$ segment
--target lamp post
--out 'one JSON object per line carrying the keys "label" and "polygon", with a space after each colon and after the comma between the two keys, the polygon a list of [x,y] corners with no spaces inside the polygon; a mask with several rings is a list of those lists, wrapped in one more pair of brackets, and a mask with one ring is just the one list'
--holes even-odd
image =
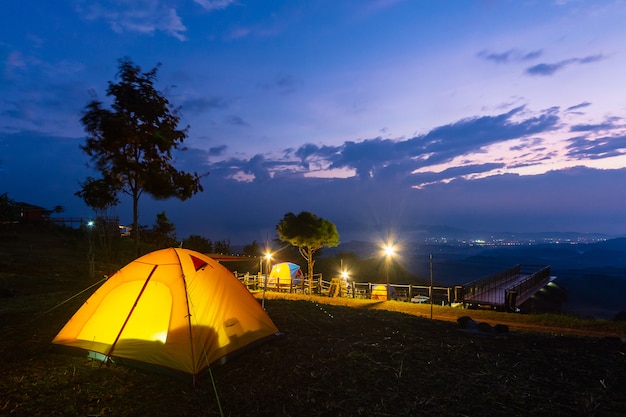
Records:
{"label": "lamp post", "polygon": [[429,257],[430,261],[430,286],[429,290],[430,306],[430,318],[432,321],[433,315],[433,265],[433,257],[431,253]]}
{"label": "lamp post", "polygon": [[89,273],[91,278],[95,278],[95,262],[94,241],[94,237],[96,222],[93,220],[89,220],[85,226],[85,230],[88,242],[88,251]]}
{"label": "lamp post", "polygon": [[384,249],[384,253],[386,258],[386,289],[387,295],[386,300],[388,301],[390,298],[390,292],[389,273],[390,261],[393,256],[395,252],[395,248],[394,247],[391,243],[388,236],[388,239],[387,244]]}
{"label": "lamp post", "polygon": [[270,269],[270,263],[272,256],[271,252],[267,251],[265,255],[266,263],[266,272],[264,280],[263,292],[262,303],[262,307],[264,310],[265,299],[265,295],[267,286],[267,282],[269,277]]}
{"label": "lamp post", "polygon": [[347,270],[345,268],[343,264],[343,259],[340,259],[340,272],[341,278],[339,282],[339,295],[340,297],[344,296],[342,294],[343,284],[345,281],[346,289],[346,295],[350,294],[349,293],[349,286],[348,282],[349,274]]}

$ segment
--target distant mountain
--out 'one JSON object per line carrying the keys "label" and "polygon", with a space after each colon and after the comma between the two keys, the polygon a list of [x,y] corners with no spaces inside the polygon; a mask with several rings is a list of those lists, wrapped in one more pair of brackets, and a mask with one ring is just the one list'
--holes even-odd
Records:
{"label": "distant mountain", "polygon": [[611,236],[606,234],[600,233],[562,232],[523,232],[501,231],[471,230],[443,225],[417,225],[402,229],[401,233],[403,240],[412,242],[435,241],[440,241],[444,239],[448,241],[494,240],[520,241],[533,242],[553,242],[557,241],[566,242],[573,242],[582,241],[589,242],[601,240],[612,239],[620,236]]}
{"label": "distant mountain", "polygon": [[615,238],[593,244],[592,246],[598,249],[615,251],[622,252],[626,253],[626,237],[621,237],[619,238]]}
{"label": "distant mountain", "polygon": [[336,247],[330,248],[323,248],[323,255],[332,255],[343,252],[348,252],[353,253],[359,257],[363,259],[370,258],[375,256],[381,252],[381,248],[379,244],[375,244],[371,242],[367,241],[351,241],[344,243],[340,243],[340,245]]}

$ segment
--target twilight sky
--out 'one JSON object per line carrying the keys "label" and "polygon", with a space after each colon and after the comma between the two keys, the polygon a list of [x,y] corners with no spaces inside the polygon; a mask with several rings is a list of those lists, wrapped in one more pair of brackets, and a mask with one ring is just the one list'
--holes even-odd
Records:
{"label": "twilight sky", "polygon": [[[447,225],[472,230],[505,231],[573,231],[626,235],[626,2],[619,0],[451,0],[447,1],[389,0],[66,0],[33,2],[4,0],[0,22],[0,195],[52,209],[61,204],[67,217],[90,217],[91,212],[74,194],[88,175],[95,176],[79,146],[86,136],[79,118],[93,95],[107,103],[106,88],[109,81],[117,82],[118,59],[127,57],[147,71],[160,63],[157,86],[182,113],[181,127],[189,125],[186,151],[176,155],[178,169],[211,174],[203,179],[204,192],[186,201],[154,201],[146,195],[140,200],[140,223],[151,227],[158,213],[164,211],[176,226],[179,240],[193,234],[240,243],[273,239],[276,225],[286,212],[309,211],[336,223],[342,241],[373,238],[390,229],[402,240],[423,225]],[[132,221],[132,208],[126,201],[115,210],[124,224]]]}

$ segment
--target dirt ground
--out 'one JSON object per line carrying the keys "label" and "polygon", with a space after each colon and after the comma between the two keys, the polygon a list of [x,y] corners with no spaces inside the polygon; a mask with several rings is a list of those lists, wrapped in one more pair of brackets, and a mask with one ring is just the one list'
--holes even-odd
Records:
{"label": "dirt ground", "polygon": [[[433,321],[422,311],[413,314],[382,309],[383,303],[366,303],[357,307],[341,305],[339,300],[267,298],[266,310],[283,335],[250,349],[206,375],[195,388],[190,378],[179,382],[160,374],[115,365],[103,366],[84,357],[67,356],[54,350],[50,341],[87,297],[76,293],[99,279],[80,281],[85,274],[67,252],[77,247],[70,238],[46,242],[44,247],[28,242],[23,236],[9,235],[0,246],[4,255],[0,260],[3,294],[0,300],[0,416],[286,416],[508,416],[626,416],[626,345],[618,335],[601,333],[579,337],[558,329],[511,321],[509,333],[500,334],[463,331],[453,317],[443,318],[436,309]],[[502,321],[502,316],[482,316],[482,312],[469,313],[473,318],[496,317],[491,324]]]}
{"label": "dirt ground", "polygon": [[182,381],[117,365],[103,366],[84,357],[67,356],[53,351],[49,342],[57,329],[61,313],[30,324],[29,332],[3,338],[0,389],[0,415],[33,416],[69,415],[88,416],[402,416],[406,415],[483,416],[622,416],[626,410],[626,345],[616,338],[580,337],[511,332],[503,335],[487,335],[462,331],[457,324],[389,311],[321,304],[313,301],[271,299],[266,302],[267,311],[283,334],[270,342],[253,348],[214,370],[211,375],[203,376],[200,385],[194,388],[190,380]]}

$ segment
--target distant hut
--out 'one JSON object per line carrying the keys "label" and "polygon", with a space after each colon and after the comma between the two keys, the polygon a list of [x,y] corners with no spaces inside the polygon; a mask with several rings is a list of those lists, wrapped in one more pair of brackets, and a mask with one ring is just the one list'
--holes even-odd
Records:
{"label": "distant hut", "polygon": [[21,222],[26,223],[36,223],[40,222],[49,221],[52,211],[39,206],[29,204],[20,202],[15,204],[19,210],[19,218]]}

